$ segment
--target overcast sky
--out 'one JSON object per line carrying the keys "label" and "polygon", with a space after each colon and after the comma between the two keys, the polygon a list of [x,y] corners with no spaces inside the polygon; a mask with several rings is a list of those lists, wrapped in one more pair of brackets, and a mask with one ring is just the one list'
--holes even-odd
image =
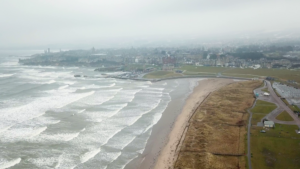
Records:
{"label": "overcast sky", "polygon": [[101,47],[105,41],[110,42],[127,39],[156,39],[176,37],[212,37],[217,36],[230,35],[235,32],[272,31],[292,29],[300,28],[299,15],[300,17],[300,0],[0,0],[0,48],[41,47],[51,46],[65,48],[70,48],[81,45],[84,47],[90,46]]}

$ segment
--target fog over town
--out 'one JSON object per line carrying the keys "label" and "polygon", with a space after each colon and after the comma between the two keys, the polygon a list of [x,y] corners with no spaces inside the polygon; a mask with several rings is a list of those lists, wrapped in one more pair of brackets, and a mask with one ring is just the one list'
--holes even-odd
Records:
{"label": "fog over town", "polygon": [[299,38],[299,33],[300,22],[295,18],[300,15],[298,8],[300,2],[296,0],[283,1],[281,0],[254,0],[250,1],[230,0],[226,1],[218,0],[209,1],[203,0],[170,0],[162,1],[156,0],[148,1],[130,0],[122,1],[116,0],[104,1],[90,0],[86,1],[72,0],[57,1],[47,0],[28,0],[24,1],[12,0],[4,0],[0,2],[0,45],[2,49],[13,48],[39,48],[86,49],[93,46],[97,48],[132,47],[146,46],[187,45],[209,42],[221,42],[225,43],[229,40],[237,40],[246,39],[250,41],[255,41],[258,39],[281,38]]}

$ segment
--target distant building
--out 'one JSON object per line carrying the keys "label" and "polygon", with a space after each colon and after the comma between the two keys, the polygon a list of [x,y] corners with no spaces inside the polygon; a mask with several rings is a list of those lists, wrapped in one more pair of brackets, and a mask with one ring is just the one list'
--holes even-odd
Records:
{"label": "distant building", "polygon": [[174,57],[167,56],[169,57],[163,57],[162,60],[163,64],[175,64],[176,62],[176,58]]}
{"label": "distant building", "polygon": [[275,127],[275,123],[272,121],[264,121],[264,127]]}
{"label": "distant building", "polygon": [[50,53],[50,48],[48,48],[48,53]]}

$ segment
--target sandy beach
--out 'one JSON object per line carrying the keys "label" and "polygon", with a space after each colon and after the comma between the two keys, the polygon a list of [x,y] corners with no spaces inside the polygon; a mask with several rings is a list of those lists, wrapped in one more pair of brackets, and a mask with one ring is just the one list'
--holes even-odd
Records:
{"label": "sandy beach", "polygon": [[176,150],[180,150],[180,141],[188,123],[189,118],[190,118],[194,111],[209,94],[214,91],[226,85],[235,82],[230,79],[203,79],[198,82],[198,85],[194,88],[192,93],[187,93],[186,96],[180,96],[171,101],[163,114],[160,120],[153,128],[152,133],[150,137],[143,153],[138,157],[129,163],[124,169],[153,169],[151,168],[160,169],[169,169],[173,168],[173,164],[177,157],[178,153]]}

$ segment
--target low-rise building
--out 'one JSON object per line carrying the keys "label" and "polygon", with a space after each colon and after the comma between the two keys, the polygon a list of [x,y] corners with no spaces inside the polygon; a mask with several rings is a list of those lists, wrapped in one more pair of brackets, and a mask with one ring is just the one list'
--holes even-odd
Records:
{"label": "low-rise building", "polygon": [[264,121],[264,127],[275,127],[275,123],[272,121]]}

